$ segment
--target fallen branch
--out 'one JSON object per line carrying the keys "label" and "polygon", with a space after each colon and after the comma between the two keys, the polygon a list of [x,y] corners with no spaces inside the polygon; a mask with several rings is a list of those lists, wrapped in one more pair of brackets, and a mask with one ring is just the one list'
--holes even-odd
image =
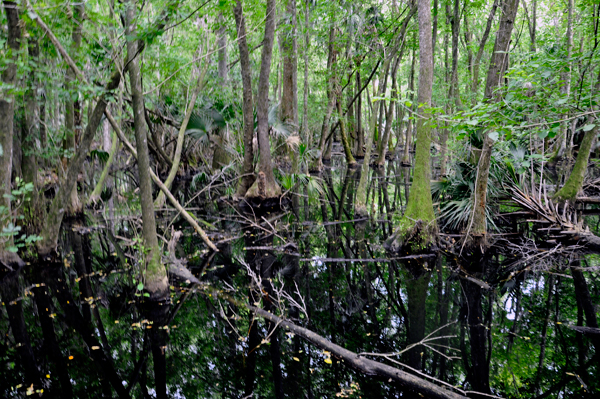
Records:
{"label": "fallen branch", "polygon": [[305,328],[299,326],[288,320],[283,319],[267,311],[237,300],[224,293],[213,288],[208,285],[201,285],[203,291],[209,296],[223,299],[238,307],[244,307],[272,323],[283,327],[320,348],[329,351],[334,356],[340,359],[345,364],[366,375],[378,377],[393,382],[406,389],[422,395],[427,398],[448,399],[466,398],[466,396],[456,393],[394,367],[372,360],[348,350]]}

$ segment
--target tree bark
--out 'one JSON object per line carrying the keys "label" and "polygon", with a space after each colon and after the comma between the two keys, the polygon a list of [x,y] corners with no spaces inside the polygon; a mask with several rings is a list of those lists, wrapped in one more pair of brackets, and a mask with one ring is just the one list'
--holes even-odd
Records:
{"label": "tree bark", "polygon": [[437,243],[437,226],[432,202],[430,182],[431,176],[430,151],[432,130],[430,123],[429,108],[431,107],[433,83],[433,58],[431,32],[431,13],[430,0],[418,0],[419,35],[419,83],[417,96],[416,135],[417,141],[414,168],[413,180],[405,213],[396,232],[386,243],[387,249],[393,253],[403,249],[413,253],[427,251]]}
{"label": "tree bark", "polygon": [[[469,234],[465,239],[469,247],[473,249],[478,248],[483,252],[487,249],[488,244],[487,237],[486,214],[487,190],[492,150],[494,142],[485,131],[484,135],[484,139],[482,151],[477,170],[475,187],[473,212]],[[508,55],[509,45],[512,32],[519,5],[519,0],[506,0],[502,9],[502,14],[494,48],[488,71],[484,99],[486,101],[495,101],[498,99],[495,90],[501,85],[502,79],[501,73],[505,64],[505,60]]]}
{"label": "tree bark", "polygon": [[145,119],[145,110],[138,53],[139,54],[138,40],[136,38],[136,0],[130,0],[126,13],[127,55],[134,121],[134,129],[136,141],[139,179],[139,192],[142,215],[142,233],[145,253],[145,282],[144,287],[150,294],[150,300],[165,300],[168,295],[168,282],[165,268],[161,261],[160,249],[158,241],[152,196],[152,181],[149,171],[150,163],[147,140],[148,130]]}
{"label": "tree bark", "polygon": [[257,198],[261,199],[270,198],[278,198],[281,194],[281,189],[275,180],[273,172],[273,167],[271,159],[268,118],[269,104],[268,94],[269,90],[269,79],[274,38],[275,22],[275,0],[267,0],[264,42],[261,57],[261,64],[256,105],[257,115],[257,133],[258,137],[260,154],[259,169],[259,174],[258,178],[248,190],[246,194],[246,198]]}
{"label": "tree bark", "polygon": [[[6,15],[7,23],[7,51],[4,56],[7,61],[7,65],[2,72],[2,82],[7,89],[2,88],[0,99],[0,205],[6,207],[8,214],[11,214],[11,205],[10,196],[12,189],[11,185],[12,177],[13,147],[14,123],[14,108],[15,98],[14,94],[10,88],[16,86],[17,78],[17,67],[16,62],[21,44],[21,31],[19,17],[19,12],[17,4],[11,1],[4,0],[3,3]],[[5,257],[12,257],[5,250],[5,245],[12,245],[10,240],[5,243],[0,242],[0,261]],[[4,222],[0,227],[0,229],[5,227]]]}
{"label": "tree bark", "polygon": [[239,181],[235,196],[239,198],[243,197],[254,182],[254,168],[253,161],[254,157],[252,144],[254,136],[254,121],[252,91],[251,68],[248,47],[246,37],[246,27],[241,0],[236,0],[234,8],[234,14],[236,22],[242,80],[243,92],[243,103],[242,107],[243,115],[243,128],[244,136],[243,140],[244,146],[243,175]]}
{"label": "tree bark", "polygon": [[217,34],[218,58],[218,70],[219,84],[223,87],[227,86],[228,76],[228,70],[227,61],[228,57],[227,46],[227,33],[226,29],[225,22],[222,12],[220,12],[218,17],[218,21],[220,25]]}
{"label": "tree bark", "polygon": [[[28,77],[29,81],[25,96],[24,124],[22,132],[21,141],[23,154],[22,167],[23,178],[25,182],[33,182],[34,190],[32,197],[34,204],[37,200],[37,176],[36,139],[38,135],[38,126],[40,125],[37,120],[37,91],[38,83],[35,76],[37,68],[33,66]],[[31,61],[33,65],[39,64],[39,46],[36,38],[30,38],[28,45],[29,55]]]}
{"label": "tree bark", "polygon": [[[65,137],[63,141],[63,150],[76,152],[77,139],[81,132],[81,125],[82,121],[81,114],[81,105],[77,88],[75,72],[69,67],[67,67],[66,76],[66,86],[69,90],[69,95],[65,103]],[[73,27],[72,31],[71,56],[73,59],[77,59],[82,40],[82,30],[84,11],[84,3],[78,3],[73,5],[72,15]],[[77,184],[71,189],[69,201],[67,207],[67,212],[71,214],[82,212],[82,205],[77,192]],[[63,166],[66,167],[68,159],[63,157]]]}
{"label": "tree bark", "polygon": [[477,100],[477,93],[479,89],[479,81],[480,65],[483,54],[485,49],[485,45],[489,37],[489,35],[493,23],[499,0],[495,0],[493,4],[487,19],[486,27],[480,42],[479,45],[478,51],[475,57],[475,60],[473,64],[473,77],[472,86],[473,100],[473,104],[476,104]]}
{"label": "tree bark", "polygon": [[308,64],[309,60],[310,38],[310,12],[309,1],[305,0],[305,22],[304,26],[305,32],[304,64],[303,100],[303,116],[302,123],[304,135],[304,140],[308,149],[312,149],[312,135],[308,125],[308,91],[309,87],[308,82]]}
{"label": "tree bark", "polygon": [[332,26],[329,31],[328,59],[327,64],[327,69],[329,72],[327,83],[327,96],[328,100],[326,110],[323,121],[319,143],[319,152],[316,169],[321,170],[323,167],[323,161],[326,149],[327,140],[330,134],[330,119],[336,102],[335,88],[337,80],[336,75],[333,71],[336,65],[338,52],[335,43],[336,32],[334,27]]}

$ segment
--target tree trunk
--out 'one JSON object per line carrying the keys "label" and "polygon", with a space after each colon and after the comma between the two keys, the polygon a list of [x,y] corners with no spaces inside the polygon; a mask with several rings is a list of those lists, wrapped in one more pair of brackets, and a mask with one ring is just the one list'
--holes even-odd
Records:
{"label": "tree trunk", "polygon": [[[567,71],[562,74],[561,78],[564,82],[560,92],[568,99],[571,93],[572,60],[571,62],[573,43],[573,18],[574,0],[568,0],[568,7],[567,33],[567,56]],[[561,124],[561,130],[559,138],[559,147],[557,151],[558,158],[564,156],[566,151],[568,130],[569,122],[564,120]],[[566,119],[567,115],[563,115],[562,119]]]}
{"label": "tree trunk", "polygon": [[411,253],[416,253],[429,250],[437,241],[437,226],[432,202],[430,182],[431,176],[430,151],[432,130],[429,119],[429,109],[432,100],[433,78],[433,60],[431,32],[431,13],[430,0],[419,0],[418,5],[419,31],[419,82],[417,98],[416,137],[417,141],[414,168],[413,180],[405,213],[396,232],[386,243],[386,248],[393,253],[403,249]]}
{"label": "tree trunk", "polygon": [[[37,91],[38,83],[36,79],[36,68],[32,68],[29,75],[29,82],[25,97],[24,124],[22,132],[21,141],[23,154],[22,167],[23,178],[25,182],[31,182],[34,186],[34,191],[32,194],[34,204],[37,199],[37,170],[38,172],[36,153],[36,143],[38,127],[40,124],[36,121],[37,117]],[[28,47],[29,51],[29,56],[33,66],[39,62],[39,46],[36,38],[30,38]]]}
{"label": "tree trunk", "polygon": [[[15,98],[14,93],[3,88],[0,97],[0,205],[6,207],[6,211],[10,216],[11,212],[11,202],[10,197],[12,189],[11,187],[12,175],[14,123],[14,108]],[[17,67],[16,62],[21,44],[21,31],[19,17],[19,10],[17,4],[11,1],[4,0],[3,2],[7,21],[7,41],[8,47],[4,56],[6,61],[6,65],[2,72],[2,83],[9,88],[16,86],[17,78]],[[0,241],[0,260],[6,257],[13,258],[6,250],[5,245],[11,245],[12,239],[4,243]],[[6,227],[2,222],[0,229]],[[11,220],[7,217],[6,224]]]}
{"label": "tree trunk", "polygon": [[149,171],[150,163],[147,140],[148,130],[145,119],[145,110],[138,53],[139,45],[136,36],[136,7],[135,0],[131,0],[126,13],[127,51],[128,68],[131,91],[138,164],[139,184],[139,192],[142,214],[142,233],[145,253],[145,277],[144,288],[149,292],[151,300],[156,301],[167,299],[168,293],[168,282],[165,268],[162,263],[160,249],[158,241],[152,196],[152,181]]}
{"label": "tree trunk", "polygon": [[[592,129],[585,132],[583,139],[578,152],[575,164],[567,180],[562,188],[554,195],[553,199],[559,201],[574,200],[581,189],[584,180],[588,165],[589,158],[599,130],[598,125],[595,125]],[[595,119],[591,116],[588,120],[588,124],[593,123]]]}
{"label": "tree trunk", "polygon": [[[391,131],[391,127],[393,120],[393,108],[396,103],[394,100],[391,100],[387,109],[386,114],[386,123],[384,133],[380,141],[378,148],[378,158],[376,162],[379,167],[383,167],[385,163],[385,159],[388,145],[388,141],[390,140]],[[397,97],[397,71],[401,58],[402,58],[404,46],[397,58],[392,68],[392,77],[391,94],[392,98]]]}
{"label": "tree trunk", "polygon": [[269,86],[269,78],[271,63],[274,38],[275,22],[275,0],[267,0],[264,42],[261,57],[261,64],[256,105],[258,126],[257,131],[260,152],[259,171],[258,179],[254,183],[248,190],[246,194],[246,198],[257,198],[261,199],[272,198],[278,198],[281,194],[281,189],[275,180],[273,172],[270,149],[268,118],[269,104],[268,98]]}
{"label": "tree trunk", "polygon": [[[493,142],[486,131],[484,134],[484,139],[482,151],[477,170],[474,198],[473,214],[471,220],[471,228],[468,236],[465,238],[469,246],[474,249],[478,248],[482,251],[485,251],[488,245],[487,237],[486,214],[485,210],[486,206],[487,190]],[[490,64],[488,71],[484,99],[486,101],[494,101],[497,97],[494,92],[502,84],[502,77],[501,73],[508,53],[510,40],[516,16],[518,10],[519,0],[506,0],[502,9],[502,15]]]}
{"label": "tree trunk", "polygon": [[[370,120],[369,133],[366,139],[366,150],[356,194],[355,207],[355,213],[360,217],[368,216],[368,211],[366,206],[367,196],[367,184],[369,172],[369,167],[375,129],[381,101],[375,101]],[[391,49],[384,61],[380,73],[379,82],[383,82],[386,76],[389,72],[391,61],[395,56],[405,38],[407,25],[417,11],[417,7],[413,6],[403,21],[401,29],[395,40],[394,44],[390,45]],[[378,97],[383,97],[383,85],[380,84],[378,90]],[[431,47],[431,25],[429,25],[429,43],[427,46]]]}
{"label": "tree trunk", "polygon": [[[66,86],[69,90],[69,95],[65,103],[65,137],[63,141],[63,150],[76,152],[77,139],[81,132],[81,125],[82,121],[81,114],[81,104],[78,93],[75,72],[69,67],[67,67],[66,76]],[[71,46],[71,57],[76,60],[77,59],[82,40],[82,31],[84,12],[84,3],[78,3],[73,5],[74,10],[72,10],[73,18],[72,43]],[[79,199],[77,191],[76,183],[71,190],[69,200],[67,204],[67,212],[74,214],[82,211],[82,205]],[[63,167],[66,167],[68,159],[63,157]]]}
{"label": "tree trunk", "polygon": [[459,93],[458,80],[458,51],[460,27],[460,0],[454,0],[454,7],[453,14],[450,20],[452,28],[452,67],[449,94],[449,98],[454,100],[456,108],[460,109],[462,106]]}
{"label": "tree trunk", "polygon": [[498,7],[499,0],[495,0],[489,13],[487,21],[485,30],[480,42],[477,54],[476,54],[474,63],[473,64],[473,78],[472,85],[473,101],[473,105],[477,103],[477,95],[479,88],[479,81],[480,65],[483,54],[485,49],[485,45],[488,39],[491,28],[494,21],[495,14]]}
{"label": "tree trunk", "polygon": [[[111,75],[104,92],[100,95],[95,107],[88,119],[88,123],[76,151],[69,164],[65,179],[61,183],[57,193],[54,198],[47,213],[40,235],[42,239],[35,244],[40,257],[45,257],[56,249],[61,225],[64,214],[64,206],[67,202],[73,187],[77,181],[77,177],[82,167],[95,134],[107,105],[107,100],[110,91],[116,89],[119,85],[121,74],[118,70]],[[28,2],[29,15],[45,32],[63,58],[75,72],[82,82],[86,82],[85,76],[81,72],[53,33],[35,12],[31,8]]]}
{"label": "tree trunk", "polygon": [[328,101],[326,111],[324,116],[319,144],[319,152],[316,169],[321,170],[323,166],[323,161],[325,154],[327,142],[330,134],[330,119],[336,102],[335,88],[337,80],[334,71],[337,59],[337,54],[338,52],[335,43],[335,28],[332,26],[329,31],[328,59],[327,64],[327,69],[329,73],[327,84],[327,95]]}
{"label": "tree trunk", "polygon": [[[408,166],[410,165],[410,155],[409,155],[411,144],[412,136],[413,132],[412,131],[414,123],[413,117],[415,116],[410,111],[411,108],[415,108],[412,103],[409,109],[409,113],[405,135],[402,163]],[[416,45],[413,49],[412,55],[411,68],[409,78],[409,91],[411,92],[410,96],[411,102],[414,102],[414,83],[416,60]]]}
{"label": "tree trunk", "polygon": [[254,181],[253,148],[252,144],[254,136],[254,121],[252,92],[251,69],[248,47],[246,37],[247,36],[245,22],[241,0],[236,0],[234,8],[234,14],[236,22],[239,52],[240,52],[240,62],[243,90],[243,126],[244,136],[243,140],[244,146],[243,175],[239,181],[235,196],[239,198],[244,196]]}
{"label": "tree trunk", "polygon": [[[164,182],[165,186],[170,189],[179,169],[185,136],[185,132],[188,124],[193,112],[198,96],[204,87],[205,75],[208,69],[208,62],[206,62],[202,70],[199,74],[196,84],[196,86],[189,101],[188,108],[182,122],[178,133],[176,146],[171,167],[167,178]],[[165,194],[161,191],[158,195],[154,203],[154,208],[163,208],[165,201]]]}
{"label": "tree trunk", "polygon": [[228,76],[228,71],[227,62],[228,58],[227,45],[227,32],[224,18],[222,12],[220,12],[218,17],[218,21],[220,24],[217,34],[218,58],[218,68],[219,84],[223,87],[227,86]]}
{"label": "tree trunk", "polygon": [[309,60],[310,38],[310,13],[309,2],[305,0],[305,22],[304,26],[305,32],[304,64],[303,100],[303,119],[302,123],[304,136],[304,140],[308,149],[312,149],[312,136],[311,131],[308,126],[308,91],[309,87],[308,82],[308,64]]}

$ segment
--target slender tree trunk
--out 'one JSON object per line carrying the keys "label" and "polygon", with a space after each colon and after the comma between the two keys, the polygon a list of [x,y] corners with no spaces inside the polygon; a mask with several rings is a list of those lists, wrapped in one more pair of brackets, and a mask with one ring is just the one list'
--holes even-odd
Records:
{"label": "slender tree trunk", "polygon": [[[165,186],[170,189],[179,169],[185,136],[185,132],[195,106],[198,96],[204,87],[205,75],[208,69],[208,62],[207,62],[200,73],[195,88],[189,101],[188,108],[178,133],[176,146],[171,167],[167,178],[164,182]],[[165,201],[165,194],[161,191],[158,195],[154,203],[154,208],[163,208]]]}
{"label": "slender tree trunk", "polygon": [[[362,125],[362,93],[359,93],[358,95],[356,115],[357,119],[357,130],[356,153],[357,158],[364,158],[364,129]],[[360,66],[360,62],[357,66],[357,73],[356,80],[357,90],[361,90],[362,86],[361,81]]]}
{"label": "slender tree trunk", "polygon": [[[297,73],[297,63],[298,53],[296,37],[297,31],[296,0],[286,0],[285,5],[286,19],[287,23],[282,27],[281,40],[281,47],[283,54],[282,99],[281,104],[281,116],[282,122],[288,125],[291,129],[290,135],[300,143],[300,139],[298,122]],[[292,168],[291,172],[294,174],[299,174],[299,163],[297,145],[286,145],[287,151],[292,163]],[[296,215],[298,215],[299,203],[299,196],[293,193],[292,198],[292,207]],[[297,191],[299,185],[295,185],[293,192]]]}
{"label": "slender tree trunk", "polygon": [[136,141],[139,181],[139,192],[142,214],[142,232],[145,254],[145,277],[144,287],[150,294],[150,299],[156,301],[165,300],[168,295],[168,282],[165,268],[162,263],[160,249],[158,241],[152,196],[152,182],[149,170],[150,164],[147,139],[148,129],[145,119],[145,110],[138,53],[139,45],[136,35],[136,5],[135,0],[130,0],[126,15],[127,55],[134,121],[134,129]]}
{"label": "slender tree trunk", "polygon": [[336,98],[335,91],[335,87],[337,80],[334,71],[337,59],[337,48],[335,44],[335,29],[332,25],[329,32],[329,39],[327,69],[329,73],[327,84],[328,101],[326,111],[324,116],[319,144],[319,154],[317,162],[317,169],[321,171],[326,148],[327,140],[330,133],[330,120],[335,104]]}
{"label": "slender tree trunk", "polygon": [[303,119],[302,123],[305,142],[308,150],[312,148],[312,135],[308,125],[308,91],[309,87],[308,82],[308,65],[309,61],[310,39],[310,12],[309,1],[305,0],[305,22],[304,26],[305,32],[304,66],[303,98]]}
{"label": "slender tree trunk", "polygon": [[[7,45],[6,52],[3,56],[6,61],[6,65],[2,72],[2,82],[6,88],[2,88],[0,94],[0,205],[6,207],[6,212],[11,215],[11,202],[10,197],[12,189],[11,185],[12,177],[13,150],[14,120],[14,109],[15,97],[13,92],[7,88],[11,88],[15,86],[17,81],[17,66],[16,62],[21,44],[21,31],[19,17],[19,10],[17,4],[11,1],[4,0],[3,3],[6,14],[7,24]],[[11,252],[8,252],[5,247],[12,244],[12,239],[5,242],[0,241],[0,261],[16,260]],[[6,217],[6,222],[0,223],[0,228],[6,227],[4,223],[8,223],[11,219]]]}
{"label": "slender tree trunk", "polygon": [[36,38],[30,38],[28,47],[30,60],[34,66],[29,75],[29,85],[25,94],[25,102],[23,134],[21,138],[23,155],[22,168],[24,181],[33,183],[34,187],[33,197],[34,203],[37,199],[37,174],[38,168],[36,154],[36,145],[37,133],[39,124],[37,120],[37,91],[38,83],[35,77],[39,60],[39,46]]}
{"label": "slender tree trunk", "polygon": [[386,243],[386,248],[393,253],[402,249],[412,253],[429,250],[437,241],[437,226],[432,202],[430,182],[431,176],[430,151],[432,130],[430,123],[429,109],[432,100],[433,78],[433,60],[431,32],[431,11],[430,0],[418,0],[419,35],[419,82],[417,98],[416,135],[417,140],[414,167],[413,181],[405,213],[399,227],[395,233]]}
{"label": "slender tree trunk", "polygon": [[341,137],[343,147],[347,164],[350,167],[356,167],[357,163],[352,154],[352,153],[347,133],[346,129],[346,125],[345,118],[342,112],[341,103],[341,99],[337,103],[337,107],[340,125]]}
{"label": "slender tree trunk", "polygon": [[243,90],[243,126],[244,136],[243,140],[244,146],[243,175],[239,181],[235,196],[239,198],[245,196],[247,191],[252,185],[254,181],[253,148],[254,128],[254,121],[252,91],[251,68],[248,47],[246,37],[247,36],[245,22],[241,0],[236,0],[234,8],[234,13],[237,29],[238,44],[240,55],[240,62]]}
{"label": "slender tree trunk", "polygon": [[501,0],[495,0],[491,8],[487,21],[485,30],[480,42],[478,51],[475,57],[475,60],[473,64],[473,78],[472,85],[473,101],[473,105],[477,103],[479,86],[479,77],[481,60],[485,49],[485,45],[489,37],[492,25],[494,21],[495,14],[498,7],[498,2]]}
{"label": "slender tree trunk", "polygon": [[275,198],[281,196],[281,189],[275,180],[273,173],[273,168],[271,157],[269,136],[268,115],[269,106],[268,102],[269,82],[269,78],[271,63],[274,38],[275,22],[275,0],[267,0],[264,42],[261,57],[261,64],[256,105],[258,126],[257,131],[260,152],[259,171],[260,169],[258,178],[246,193],[246,198],[257,198],[261,199],[270,198]]}
{"label": "slender tree trunk", "polygon": [[[483,146],[477,170],[474,197],[474,207],[469,234],[466,238],[467,242],[471,248],[485,251],[488,245],[487,236],[486,216],[487,190],[492,149],[494,142],[485,131]],[[502,13],[493,53],[488,71],[485,92],[485,101],[494,101],[499,97],[495,94],[495,90],[499,88],[502,82],[502,77],[501,73],[508,53],[510,40],[516,16],[518,10],[519,0],[506,0],[502,9]]]}
{"label": "slender tree trunk", "polygon": [[[412,112],[409,112],[409,119],[407,125],[404,143],[405,143],[402,160],[403,165],[410,165],[410,150],[413,131],[412,133],[412,129],[414,124],[414,116]],[[411,69],[409,77],[409,90],[411,93],[409,98],[414,102],[414,87],[416,60],[416,49],[417,48],[413,47],[412,60],[411,65]],[[415,108],[412,104],[408,109]]]}
{"label": "slender tree trunk", "polygon": [[[101,173],[100,177],[88,199],[87,204],[90,205],[96,204],[100,200],[102,191],[105,183],[115,159],[119,148],[119,141],[115,131],[112,134],[112,138],[109,150],[109,157]],[[107,120],[104,124],[108,124]]]}
{"label": "slender tree trunk", "polygon": [[[100,95],[95,107],[88,119],[88,123],[75,153],[69,163],[65,179],[61,183],[59,189],[52,202],[45,219],[40,235],[42,239],[35,244],[40,258],[51,254],[57,247],[61,223],[64,216],[64,204],[68,203],[69,196],[77,181],[77,177],[82,167],[95,134],[107,105],[108,94],[119,86],[121,72],[116,70],[111,76],[105,87],[104,93]],[[28,4],[33,19],[43,29],[58,51],[76,73],[80,80],[85,82],[85,77],[81,72],[53,33],[37,14],[36,15]]]}
{"label": "slender tree trunk", "polygon": [[[78,93],[75,72],[69,67],[67,67],[66,76],[66,85],[70,93],[65,103],[65,137],[63,141],[63,150],[75,152],[77,144],[77,139],[81,134],[81,125],[82,121],[81,112],[81,104]],[[84,3],[73,4],[73,27],[72,34],[71,55],[73,59],[77,59],[82,40],[82,29],[84,13]],[[77,184],[71,190],[67,210],[71,214],[82,212],[82,205],[79,199],[77,191]],[[63,166],[65,169],[69,158],[63,158]]]}
{"label": "slender tree trunk", "polygon": [[[379,167],[383,167],[385,163],[386,152],[390,138],[391,132],[391,127],[393,119],[393,110],[396,103],[394,100],[391,100],[387,109],[386,114],[386,123],[384,132],[378,149],[379,153],[378,158],[376,162]],[[392,98],[397,97],[397,79],[396,79],[398,67],[403,54],[403,48],[395,61],[394,65],[392,69],[392,77],[391,94]]]}
{"label": "slender tree trunk", "polygon": [[454,5],[453,14],[450,20],[452,28],[452,68],[449,93],[449,98],[454,100],[455,105],[459,110],[462,106],[460,98],[458,83],[458,51],[460,28],[460,0],[454,0]]}
{"label": "slender tree trunk", "polygon": [[[568,3],[567,37],[566,49],[567,53],[566,55],[567,71],[560,76],[564,82],[560,92],[565,96],[566,99],[569,99],[571,92],[572,59],[573,37],[573,18],[574,0],[569,0]],[[559,147],[557,153],[558,157],[563,157],[565,154],[567,146],[567,140],[569,121],[565,121],[561,123],[561,130],[559,138]],[[567,115],[563,115],[562,119],[566,119]]]}
{"label": "slender tree trunk", "polygon": [[220,25],[217,32],[218,60],[218,68],[219,84],[223,87],[227,86],[228,78],[228,70],[227,63],[228,59],[227,44],[227,32],[224,18],[222,12],[220,12],[218,17],[218,21]]}

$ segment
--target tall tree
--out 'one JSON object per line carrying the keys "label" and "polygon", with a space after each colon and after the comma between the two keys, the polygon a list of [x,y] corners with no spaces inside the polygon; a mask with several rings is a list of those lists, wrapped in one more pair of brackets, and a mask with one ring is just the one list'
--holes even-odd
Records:
{"label": "tall tree", "polygon": [[[471,249],[479,249],[484,252],[488,247],[487,232],[486,210],[488,182],[491,158],[494,141],[485,130],[481,155],[478,162],[473,202],[473,211],[468,234],[465,238],[467,246]],[[502,82],[502,74],[509,49],[510,40],[519,5],[519,0],[505,0],[502,7],[502,13],[494,47],[488,70],[484,97],[484,101],[494,101],[499,98],[496,92]]]}
{"label": "tall tree", "polygon": [[419,37],[419,75],[417,99],[416,126],[416,149],[413,180],[405,213],[397,230],[387,243],[388,248],[393,252],[404,250],[411,252],[420,252],[434,246],[437,241],[437,226],[432,202],[430,181],[431,177],[430,152],[432,128],[429,114],[432,100],[433,80],[433,57],[430,0],[418,0]]}
{"label": "tall tree", "polygon": [[[0,98],[0,195],[1,193],[0,205],[4,207],[6,215],[11,215],[11,190],[13,154],[14,114],[15,97],[13,90],[17,82],[17,61],[21,44],[22,34],[17,3],[10,1],[4,0],[3,4],[7,20],[7,37],[5,53],[6,66],[1,75],[3,85]],[[8,247],[13,243],[9,237],[8,241],[0,240],[0,262],[11,263],[16,260],[12,252],[8,251]],[[7,225],[2,224],[0,228],[4,229]],[[6,223],[10,222],[10,218],[6,218]]]}
{"label": "tall tree", "polygon": [[255,180],[253,160],[254,156],[253,151],[254,123],[251,70],[249,50],[247,43],[247,36],[245,19],[241,0],[236,0],[234,7],[234,13],[237,30],[238,46],[240,54],[240,63],[242,79],[243,93],[243,103],[242,107],[243,117],[243,132],[244,154],[242,169],[243,174],[240,178],[235,196],[239,198],[244,196]]}
{"label": "tall tree", "polygon": [[281,196],[281,189],[274,177],[270,146],[268,117],[269,105],[268,92],[269,94],[269,79],[271,64],[274,39],[275,23],[275,0],[268,0],[266,7],[265,31],[264,36],[263,45],[256,103],[257,125],[257,133],[259,144],[260,157],[258,178],[248,190],[246,194],[246,198],[275,198]]}
{"label": "tall tree", "polygon": [[134,123],[134,130],[136,141],[138,168],[140,187],[139,194],[142,213],[142,231],[145,268],[144,278],[145,282],[144,287],[150,294],[150,299],[157,300],[164,300],[168,295],[168,282],[165,268],[161,260],[161,253],[158,241],[152,194],[152,181],[149,170],[150,164],[147,139],[148,135],[148,129],[145,118],[145,110],[139,58],[140,50],[140,44],[137,38],[137,8],[135,0],[130,0],[125,16],[126,24],[128,73],[130,82]]}

